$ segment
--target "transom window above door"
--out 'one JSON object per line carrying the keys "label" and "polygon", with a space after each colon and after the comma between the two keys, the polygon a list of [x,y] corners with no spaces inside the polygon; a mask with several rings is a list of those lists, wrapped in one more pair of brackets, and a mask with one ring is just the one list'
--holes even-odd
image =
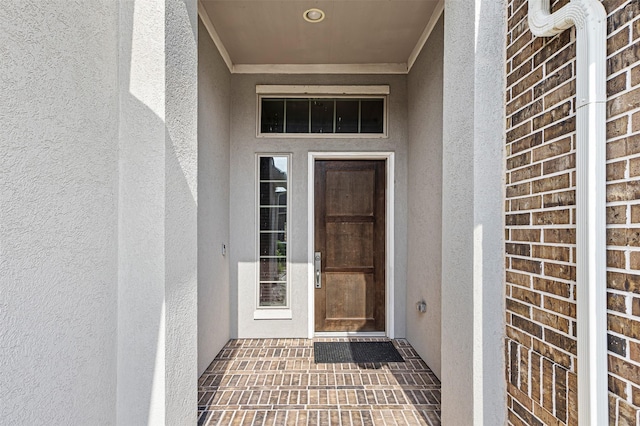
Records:
{"label": "transom window above door", "polygon": [[258,102],[258,110],[257,137],[321,137],[325,138],[340,137],[387,137],[387,106],[388,86],[257,86]]}

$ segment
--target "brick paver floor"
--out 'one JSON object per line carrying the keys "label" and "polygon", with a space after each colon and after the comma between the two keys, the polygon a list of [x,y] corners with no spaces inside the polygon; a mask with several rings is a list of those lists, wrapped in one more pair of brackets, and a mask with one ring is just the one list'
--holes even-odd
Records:
{"label": "brick paver floor", "polygon": [[[392,340],[404,359],[404,363],[350,364],[314,364],[312,339],[242,339],[229,342],[199,379],[199,398],[198,409],[199,425],[440,425],[440,384],[437,378],[406,340]],[[317,341],[336,341],[349,339],[317,339]],[[372,339],[350,339],[355,340],[376,340]]]}

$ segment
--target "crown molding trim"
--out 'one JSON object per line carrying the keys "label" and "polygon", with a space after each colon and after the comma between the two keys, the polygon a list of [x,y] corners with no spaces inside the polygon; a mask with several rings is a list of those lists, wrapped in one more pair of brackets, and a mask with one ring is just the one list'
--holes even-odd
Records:
{"label": "crown molding trim", "polygon": [[233,73],[240,74],[407,74],[407,65],[403,63],[397,64],[391,63],[389,64],[235,64],[233,67]]}
{"label": "crown molding trim", "polygon": [[440,0],[436,6],[422,34],[418,40],[407,60],[407,73],[410,71],[431,34],[435,26],[442,15],[444,11],[444,0]]}
{"label": "crown molding trim", "polygon": [[232,62],[229,54],[221,40],[201,0],[198,0],[198,14],[204,25],[210,37],[216,46],[221,56],[230,72],[233,73],[234,66]]}

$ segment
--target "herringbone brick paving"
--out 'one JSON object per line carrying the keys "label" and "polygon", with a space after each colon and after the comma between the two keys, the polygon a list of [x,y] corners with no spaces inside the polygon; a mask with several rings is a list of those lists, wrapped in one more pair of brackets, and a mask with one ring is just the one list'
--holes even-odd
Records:
{"label": "herringbone brick paving", "polygon": [[[440,382],[405,339],[392,340],[404,359],[405,363],[337,364],[314,364],[312,339],[245,339],[230,341],[206,370],[200,378],[198,411],[199,425],[387,425],[440,425]],[[377,340],[382,339],[316,339],[316,341]]]}

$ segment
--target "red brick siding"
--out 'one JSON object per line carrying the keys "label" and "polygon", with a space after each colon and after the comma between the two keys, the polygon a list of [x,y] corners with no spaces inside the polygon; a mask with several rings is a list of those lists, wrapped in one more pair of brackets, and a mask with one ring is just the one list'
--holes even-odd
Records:
{"label": "red brick siding", "polygon": [[640,425],[640,218],[640,87],[640,3],[636,0],[627,1],[609,0],[603,3],[608,12],[607,85],[607,215],[608,315],[609,381],[610,421],[620,425]]}
{"label": "red brick siding", "polygon": [[[505,206],[506,220],[506,377],[508,384],[508,420],[513,425],[556,424],[577,425],[577,366],[575,256],[575,28],[551,38],[534,38],[527,27],[527,0],[510,0],[508,7],[506,122],[507,185]],[[609,387],[611,421],[619,425],[640,423],[640,1],[604,0],[608,17],[607,190],[607,213],[609,341]],[[567,0],[553,1],[553,11],[566,4]]]}

